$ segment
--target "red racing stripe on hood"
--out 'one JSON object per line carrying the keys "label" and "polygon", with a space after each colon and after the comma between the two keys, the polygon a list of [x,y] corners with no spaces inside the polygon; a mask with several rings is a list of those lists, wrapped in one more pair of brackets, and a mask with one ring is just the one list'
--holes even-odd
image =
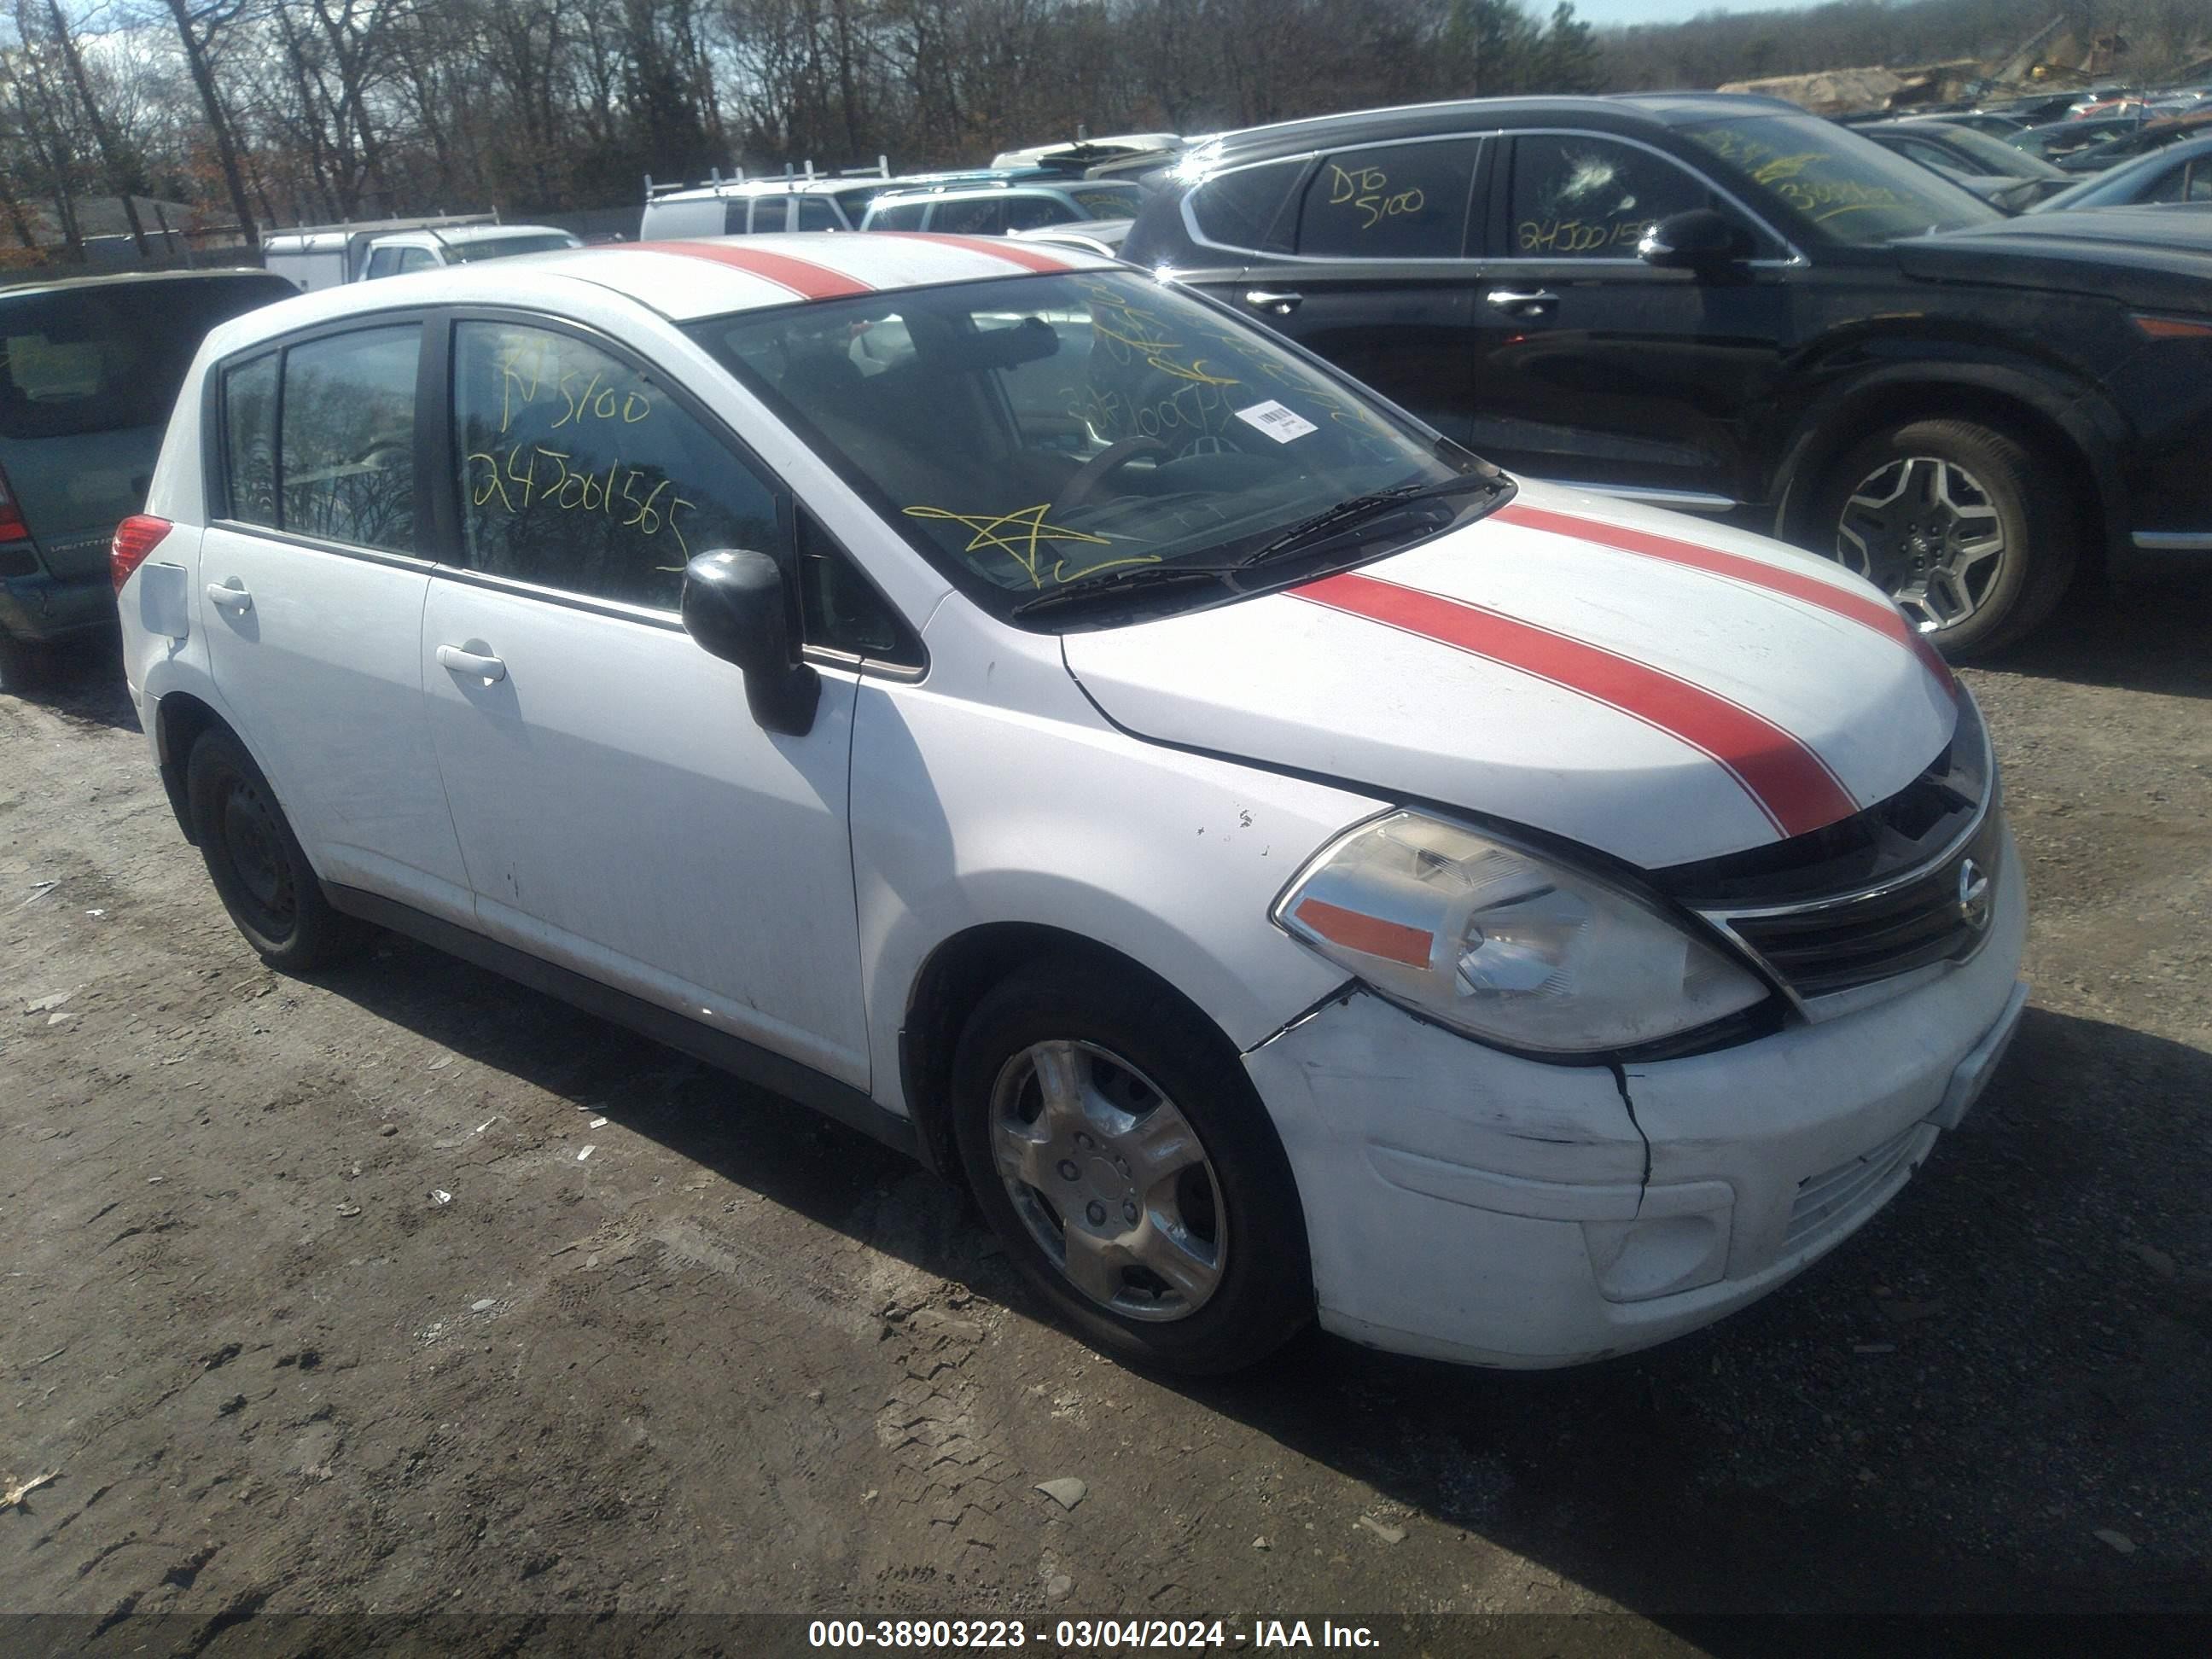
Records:
{"label": "red racing stripe on hood", "polygon": [[1512,501],[1494,513],[1495,519],[1721,575],[1801,600],[1862,624],[1905,646],[1919,658],[1948,693],[1956,690],[1953,672],[1932,645],[1892,606],[1870,597],[1753,559],[1655,532]]}
{"label": "red racing stripe on hood", "polygon": [[1026,245],[991,237],[920,232],[875,232],[954,247],[970,252],[988,255],[1032,271],[1059,273],[1073,269],[1066,262]]}
{"label": "red racing stripe on hood", "polygon": [[1362,617],[1482,657],[1610,706],[1705,753],[1724,769],[1785,837],[1805,834],[1853,814],[1859,805],[1818,755],[1803,742],[1764,717],[1715,692],[1596,646],[1474,604],[1428,594],[1358,573],[1343,573],[1288,590],[1289,596]]}
{"label": "red racing stripe on hood", "polygon": [[874,292],[872,286],[848,275],[810,261],[767,250],[678,240],[623,244],[612,251],[658,252],[706,260],[740,270],[787,289],[797,296],[812,301],[847,297]]}

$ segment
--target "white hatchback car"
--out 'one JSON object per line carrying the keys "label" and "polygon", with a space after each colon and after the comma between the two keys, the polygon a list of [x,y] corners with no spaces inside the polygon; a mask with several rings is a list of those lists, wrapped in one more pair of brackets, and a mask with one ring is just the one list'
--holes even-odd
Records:
{"label": "white hatchback car", "polygon": [[1886,599],[1842,570],[1754,537],[1498,474],[1314,358],[1212,303],[1078,250],[956,238],[848,234],[632,245],[335,289],[258,310],[210,336],[170,428],[147,508],[115,538],[130,683],[179,817],[247,940],[280,968],[327,963],[377,922],[495,968],[795,1097],[966,1182],[1024,1272],[1094,1341],[1135,1358],[1196,1370],[1252,1361],[1311,1317],[1365,1344],[1497,1365],[1556,1366],[1657,1342],[1753,1300],[1838,1243],[1895,1194],[1985,1083],[2019,1017],[2025,896],[1975,705]]}

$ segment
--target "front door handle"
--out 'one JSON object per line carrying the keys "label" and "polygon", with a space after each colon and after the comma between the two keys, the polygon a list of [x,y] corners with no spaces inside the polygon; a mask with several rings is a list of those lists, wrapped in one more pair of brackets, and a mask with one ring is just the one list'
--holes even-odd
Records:
{"label": "front door handle", "polygon": [[495,656],[477,653],[453,646],[441,644],[436,649],[436,658],[441,665],[454,673],[475,677],[489,684],[503,680],[507,674],[506,664]]}
{"label": "front door handle", "polygon": [[1287,316],[1297,308],[1303,299],[1302,294],[1293,291],[1277,291],[1261,289],[1246,290],[1243,297],[1247,306],[1279,316]]}
{"label": "front door handle", "polygon": [[205,589],[206,599],[218,606],[241,613],[252,611],[252,604],[250,593],[238,579],[233,578],[228,584],[208,584]]}
{"label": "front door handle", "polygon": [[1548,310],[1557,304],[1558,296],[1550,291],[1542,289],[1528,290],[1501,288],[1489,291],[1485,298],[1491,307],[1514,315],[1535,315]]}

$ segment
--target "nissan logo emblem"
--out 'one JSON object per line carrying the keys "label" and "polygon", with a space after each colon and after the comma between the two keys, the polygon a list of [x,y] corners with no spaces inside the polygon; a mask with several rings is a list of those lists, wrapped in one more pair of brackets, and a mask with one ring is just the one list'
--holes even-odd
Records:
{"label": "nissan logo emblem", "polygon": [[1960,915],[1964,923],[1975,933],[1985,931],[1990,922],[1991,908],[1990,878],[1976,860],[1970,857],[1962,860],[1958,872],[1957,900]]}

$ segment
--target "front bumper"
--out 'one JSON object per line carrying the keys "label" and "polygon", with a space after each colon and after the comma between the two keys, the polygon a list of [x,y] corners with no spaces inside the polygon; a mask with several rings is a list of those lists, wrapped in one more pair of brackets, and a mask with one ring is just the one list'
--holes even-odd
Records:
{"label": "front bumper", "polygon": [[0,632],[21,641],[43,641],[64,639],[114,625],[117,611],[111,584],[106,574],[83,580],[64,580],[42,570],[0,580]]}
{"label": "front bumper", "polygon": [[1775,1288],[1839,1243],[1892,1198],[1985,1086],[2021,1017],[2026,990],[2017,981],[2027,920],[2019,857],[2008,840],[1990,938],[1977,955],[1929,982],[1856,1013],[1691,1058],[1613,1069],[1546,1066],[1480,1047],[1364,993],[1328,1006],[1246,1054],[1247,1066],[1280,1133],[1304,1200],[1322,1323],[1370,1346],[1470,1363],[1530,1368],[1569,1364],[1645,1346],[1709,1323]]}

